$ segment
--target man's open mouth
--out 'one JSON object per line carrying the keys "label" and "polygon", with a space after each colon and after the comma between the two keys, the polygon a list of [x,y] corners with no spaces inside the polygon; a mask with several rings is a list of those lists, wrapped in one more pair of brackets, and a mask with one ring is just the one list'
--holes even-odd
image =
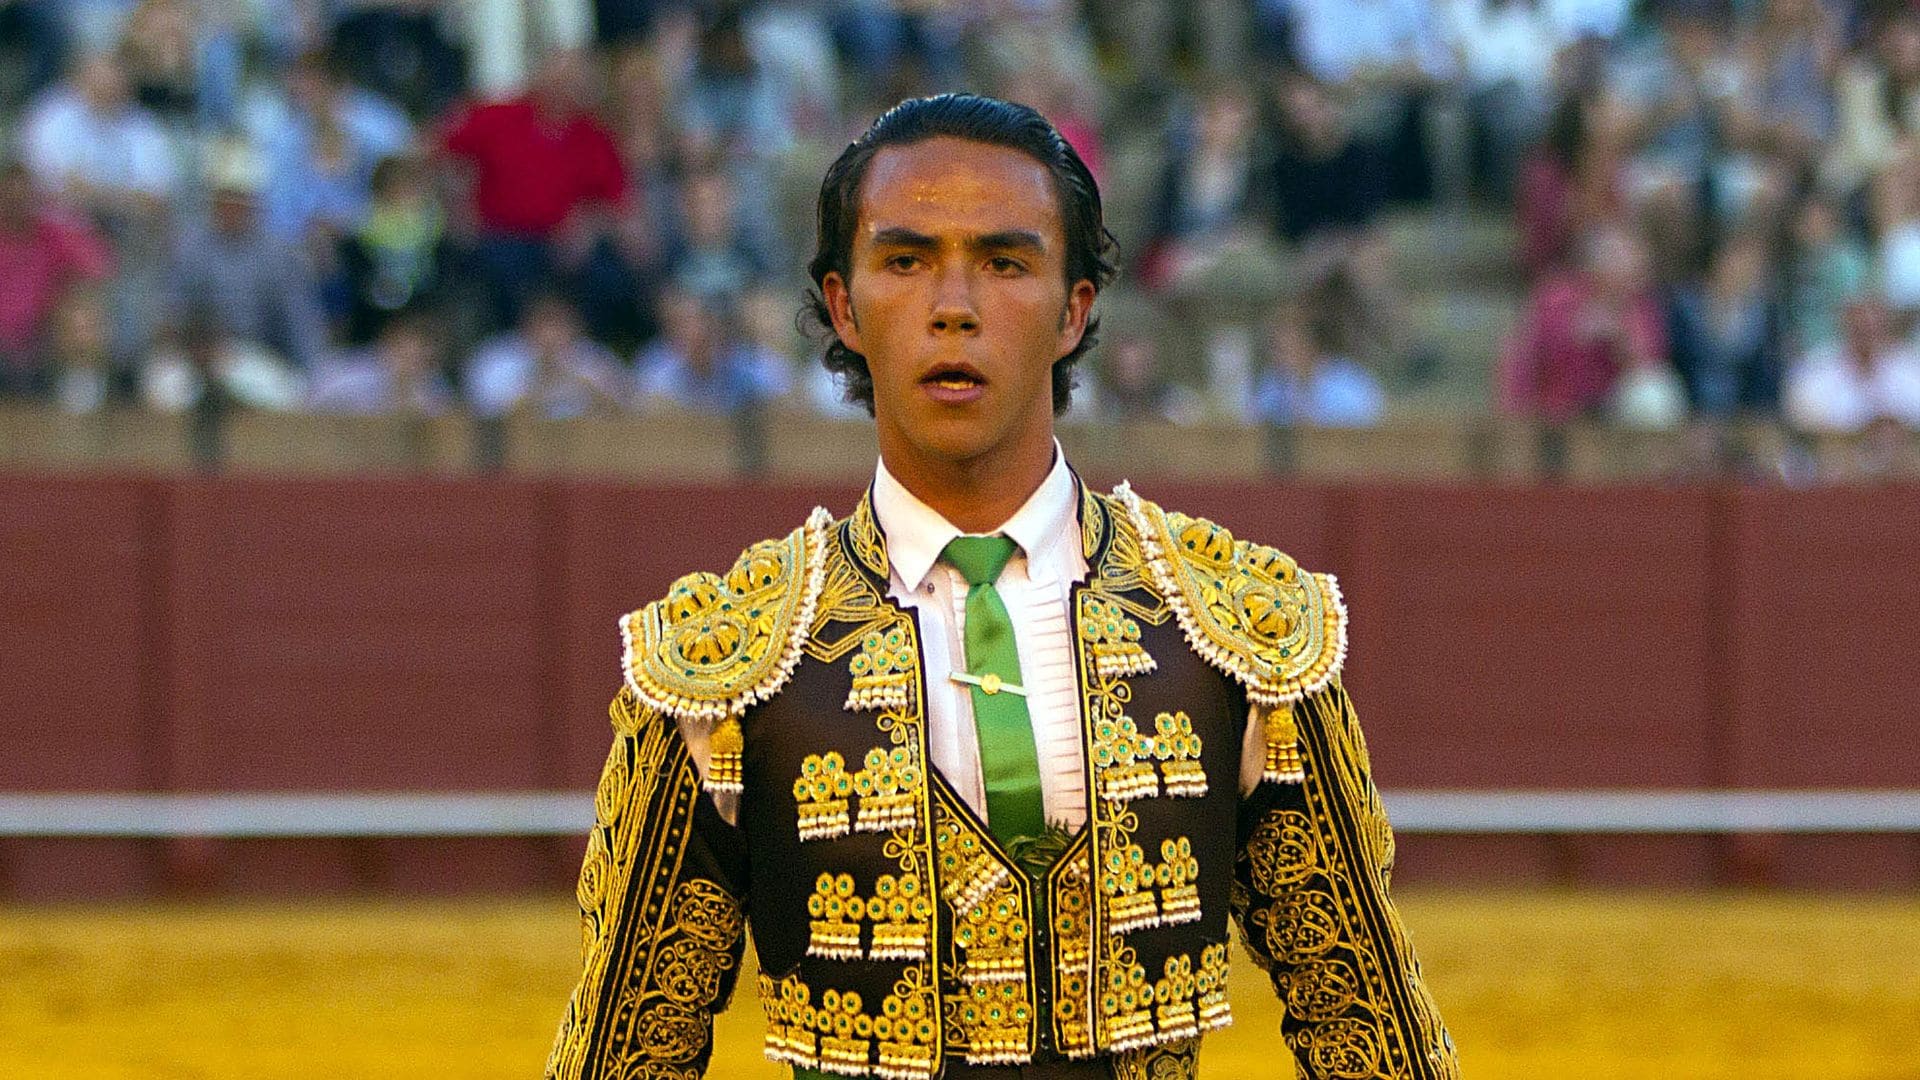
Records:
{"label": "man's open mouth", "polygon": [[921,382],[949,390],[966,390],[985,385],[986,380],[983,375],[971,365],[962,363],[952,363],[937,366],[924,375]]}

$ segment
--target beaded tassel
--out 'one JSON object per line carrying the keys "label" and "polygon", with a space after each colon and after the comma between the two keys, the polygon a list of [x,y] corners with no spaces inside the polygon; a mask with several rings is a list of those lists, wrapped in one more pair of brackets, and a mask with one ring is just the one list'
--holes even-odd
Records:
{"label": "beaded tassel", "polygon": [[744,738],[737,718],[729,717],[717,724],[709,739],[709,766],[706,789],[718,794],[741,794],[743,790],[743,762]]}
{"label": "beaded tassel", "polygon": [[1270,782],[1295,784],[1304,782],[1303,763],[1298,750],[1298,730],[1290,703],[1272,707],[1265,717],[1266,750],[1263,780]]}

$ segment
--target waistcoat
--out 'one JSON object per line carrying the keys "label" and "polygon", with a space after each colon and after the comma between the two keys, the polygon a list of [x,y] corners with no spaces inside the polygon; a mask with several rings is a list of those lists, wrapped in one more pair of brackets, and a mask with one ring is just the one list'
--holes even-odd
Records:
{"label": "waistcoat", "polygon": [[1269,706],[1264,781],[1298,782],[1297,734],[1287,706],[1332,681],[1345,653],[1344,611],[1332,580],[1205,521],[1165,512],[1122,486],[1109,496],[1080,490],[1080,538],[1090,573],[1071,593],[1089,819],[1043,875],[1024,872],[930,762],[917,620],[886,596],[890,574],[883,536],[866,499],[843,520],[818,510],[801,530],[750,548],[727,575],[695,574],[677,581],[665,598],[625,618],[627,691],[641,708],[711,728],[708,789],[737,797],[742,904],[759,956],[769,1058],[849,1076],[931,1080],[949,1058],[996,1064],[1172,1051],[1189,1055],[1198,1036],[1227,1022],[1228,910],[1241,836],[1239,775],[1249,701]]}

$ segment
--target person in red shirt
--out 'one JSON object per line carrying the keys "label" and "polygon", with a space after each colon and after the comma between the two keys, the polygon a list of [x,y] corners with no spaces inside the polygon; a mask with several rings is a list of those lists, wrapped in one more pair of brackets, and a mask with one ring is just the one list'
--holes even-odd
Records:
{"label": "person in red shirt", "polygon": [[595,296],[632,296],[630,281],[605,282],[607,275],[632,278],[609,241],[616,212],[628,197],[628,182],[614,137],[590,110],[595,81],[590,59],[577,49],[553,53],[542,65],[525,96],[472,106],[453,120],[441,145],[446,157],[463,165],[471,186],[464,224],[472,233],[476,269],[489,291],[496,328],[515,324],[524,299],[539,289],[562,286]]}
{"label": "person in red shirt", "polygon": [[1603,412],[1623,371],[1668,364],[1668,340],[1663,310],[1653,288],[1646,246],[1630,227],[1614,223],[1596,227],[1586,238],[1584,264],[1581,271],[1547,279],[1537,287],[1503,352],[1500,368],[1500,388],[1506,410],[1557,425]]}
{"label": "person in red shirt", "polygon": [[49,320],[67,292],[76,285],[104,279],[111,271],[113,255],[103,239],[82,221],[64,219],[43,209],[26,166],[14,161],[0,167],[0,266],[6,269],[0,273],[0,393],[34,393],[45,389],[45,360],[42,347]]}

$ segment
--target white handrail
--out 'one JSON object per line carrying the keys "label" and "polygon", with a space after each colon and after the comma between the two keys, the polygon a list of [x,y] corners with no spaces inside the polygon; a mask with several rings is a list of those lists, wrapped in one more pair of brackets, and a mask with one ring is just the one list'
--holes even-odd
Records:
{"label": "white handrail", "polygon": [[[587,791],[510,793],[25,794],[0,792],[0,836],[161,838],[182,837],[242,838],[583,835],[592,823],[593,795]],[[1753,832],[1852,833],[1920,832],[1920,790],[1818,790],[1666,791],[1596,790],[1396,790],[1382,795],[1395,830],[1411,834],[1707,834]]]}

